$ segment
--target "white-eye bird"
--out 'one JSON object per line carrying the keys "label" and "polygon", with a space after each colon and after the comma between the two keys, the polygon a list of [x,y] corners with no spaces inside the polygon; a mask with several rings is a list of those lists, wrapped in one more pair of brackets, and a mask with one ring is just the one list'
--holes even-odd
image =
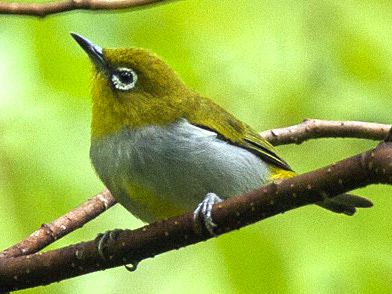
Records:
{"label": "white-eye bird", "polygon": [[[253,129],[210,100],[189,89],[169,66],[154,54],[144,49],[133,48],[119,49],[103,49],[80,35],[71,34],[88,55],[93,63],[92,98],[92,117],[90,157],[97,174],[119,203],[137,217],[146,222],[151,222],[195,210],[195,216],[201,215],[208,230],[213,233],[214,225],[211,215],[212,205],[221,200],[253,190],[273,180],[291,177],[295,174],[287,163],[278,156],[274,148]],[[355,211],[355,207],[371,207],[371,202],[361,197],[344,194],[334,198],[327,199],[319,205],[332,211],[352,215]]]}

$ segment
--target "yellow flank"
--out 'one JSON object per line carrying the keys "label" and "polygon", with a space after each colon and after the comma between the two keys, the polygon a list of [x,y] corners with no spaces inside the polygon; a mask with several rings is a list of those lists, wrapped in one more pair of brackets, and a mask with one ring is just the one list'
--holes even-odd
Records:
{"label": "yellow flank", "polygon": [[293,171],[292,171],[280,168],[280,167],[271,166],[270,169],[271,177],[270,175],[270,180],[273,181],[273,180],[289,178],[293,177],[297,174]]}
{"label": "yellow flank", "polygon": [[[175,202],[170,199],[166,199],[145,187],[132,183],[123,183],[127,188],[127,195],[116,195],[116,199],[129,210],[134,212],[137,217],[146,221],[151,222],[183,214],[188,209],[179,207]],[[279,179],[289,178],[295,176],[295,172],[287,170],[271,165],[270,168],[271,175],[269,179],[271,181]]]}
{"label": "yellow flank", "polygon": [[174,202],[160,197],[155,193],[143,187],[136,184],[127,184],[128,190],[127,188],[128,195],[125,196],[124,199],[117,199],[129,210],[131,209],[126,204],[134,208],[133,211],[137,211],[136,215],[140,218],[149,222],[165,219],[170,217],[180,215],[186,212],[187,210],[183,208],[176,206]]}

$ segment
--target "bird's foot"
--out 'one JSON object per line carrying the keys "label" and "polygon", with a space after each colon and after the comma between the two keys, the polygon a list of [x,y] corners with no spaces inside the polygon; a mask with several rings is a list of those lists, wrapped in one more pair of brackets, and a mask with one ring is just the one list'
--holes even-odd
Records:
{"label": "bird's foot", "polygon": [[106,255],[105,251],[107,248],[107,242],[108,240],[112,240],[115,241],[118,237],[119,233],[123,231],[122,229],[116,229],[114,230],[104,232],[106,233],[98,234],[96,238],[96,239],[98,243],[97,245],[97,249],[99,254],[102,259],[106,261],[108,260],[108,256]]}
{"label": "bird's foot", "polygon": [[208,193],[203,200],[197,207],[194,211],[193,216],[194,214],[194,220],[195,222],[201,220],[207,230],[211,235],[215,235],[214,230],[217,226],[213,221],[211,213],[214,204],[222,202],[223,200],[218,196],[214,193]]}

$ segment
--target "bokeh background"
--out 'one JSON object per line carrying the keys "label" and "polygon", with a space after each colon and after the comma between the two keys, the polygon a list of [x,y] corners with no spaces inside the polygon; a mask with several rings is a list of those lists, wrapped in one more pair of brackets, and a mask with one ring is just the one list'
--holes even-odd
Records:
{"label": "bokeh background", "polygon": [[[91,167],[88,156],[89,145],[90,101],[89,93],[90,65],[86,56],[69,35],[72,30],[84,35],[104,47],[126,47],[133,46],[150,48],[172,65],[190,87],[211,98],[258,130],[262,130],[295,124],[307,118],[372,121],[391,124],[392,58],[392,5],[390,1],[258,1],[228,1],[188,0],[149,8],[116,12],[71,12],[43,19],[0,15],[0,247],[5,248],[25,237],[45,222],[49,222],[73,208],[103,188]],[[376,206],[351,217],[336,215],[313,206],[298,209],[209,241],[143,261],[136,272],[130,273],[121,267],[80,277],[45,287],[22,291],[24,293],[392,293],[392,246],[391,187],[373,186],[355,192],[370,197]],[[302,144],[278,147],[280,153],[298,172],[305,172],[371,148],[376,142],[353,139],[321,139]],[[112,228],[135,228],[143,224],[120,206],[116,206],[84,227],[52,245],[50,249],[92,238],[98,233]]]}

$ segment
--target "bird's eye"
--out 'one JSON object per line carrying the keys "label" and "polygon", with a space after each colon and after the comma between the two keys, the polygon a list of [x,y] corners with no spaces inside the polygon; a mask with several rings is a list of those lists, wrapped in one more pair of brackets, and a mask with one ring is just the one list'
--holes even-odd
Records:
{"label": "bird's eye", "polygon": [[119,68],[113,72],[111,76],[111,80],[114,87],[119,90],[124,91],[126,91],[134,88],[137,81],[137,76],[135,72],[132,69],[128,68]]}

